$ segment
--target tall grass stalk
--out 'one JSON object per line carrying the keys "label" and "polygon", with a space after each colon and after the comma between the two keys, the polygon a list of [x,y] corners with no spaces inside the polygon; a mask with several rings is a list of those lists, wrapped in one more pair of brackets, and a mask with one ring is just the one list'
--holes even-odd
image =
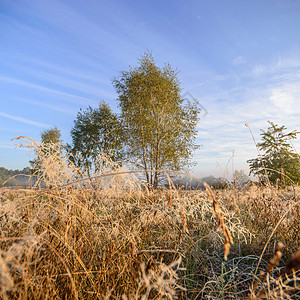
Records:
{"label": "tall grass stalk", "polygon": [[[214,190],[206,185],[206,190],[194,190],[171,189],[148,190],[139,177],[139,170],[129,170],[120,164],[113,163],[107,156],[100,156],[101,172],[89,179],[74,165],[68,160],[68,153],[47,150],[33,141],[25,140],[24,145],[37,152],[42,148],[39,170],[33,187],[26,189],[0,188],[0,298],[5,299],[236,299],[260,297],[278,299],[295,298],[300,292],[299,282],[300,208],[300,190],[298,186],[279,189],[252,184],[243,189],[231,187],[221,190]],[[284,246],[280,263],[268,269],[268,260],[273,257],[273,246],[282,240]],[[259,278],[260,272],[266,272],[267,276]],[[256,285],[251,288],[253,279]],[[52,150],[58,150],[54,144]]]}

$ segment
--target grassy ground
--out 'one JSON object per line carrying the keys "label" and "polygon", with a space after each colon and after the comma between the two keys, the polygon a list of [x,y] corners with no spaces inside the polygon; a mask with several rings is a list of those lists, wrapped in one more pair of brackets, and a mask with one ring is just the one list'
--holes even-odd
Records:
{"label": "grassy ground", "polygon": [[[133,173],[98,178],[84,184],[78,172],[63,159],[45,158],[44,170],[39,180],[43,180],[47,187],[43,189],[11,190],[0,188],[0,293],[2,299],[246,299],[300,299],[300,276],[299,272],[300,258],[300,187],[293,186],[282,189],[252,185],[242,189],[234,188],[201,191],[165,190],[149,191],[143,188]],[[112,170],[110,166],[101,172]],[[116,172],[125,171],[119,168]]]}

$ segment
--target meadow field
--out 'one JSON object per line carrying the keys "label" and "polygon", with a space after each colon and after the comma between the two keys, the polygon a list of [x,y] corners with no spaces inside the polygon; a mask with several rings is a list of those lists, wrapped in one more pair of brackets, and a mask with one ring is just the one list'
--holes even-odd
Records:
{"label": "meadow field", "polygon": [[[0,247],[0,299],[300,299],[300,186],[277,187],[250,183],[244,187],[230,186],[224,189],[216,190],[206,185],[206,190],[186,190],[174,188],[153,190],[147,189],[139,179],[137,173],[105,163],[97,176],[88,180],[63,156],[55,154],[44,157],[42,171],[36,181],[36,185],[27,189],[16,189],[0,188],[0,224],[1,228]],[[45,188],[37,188],[42,181]]]}

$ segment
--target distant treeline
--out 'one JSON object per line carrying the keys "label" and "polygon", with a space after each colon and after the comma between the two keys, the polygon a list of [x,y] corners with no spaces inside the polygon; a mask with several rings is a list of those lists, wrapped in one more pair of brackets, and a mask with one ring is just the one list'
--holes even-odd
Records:
{"label": "distant treeline", "polygon": [[[230,186],[234,186],[238,188],[240,187],[244,187],[246,185],[250,182],[256,182],[256,180],[253,181],[252,179],[241,170],[242,171],[235,170],[232,177],[231,181],[223,177],[215,177],[211,175],[210,176],[202,177],[202,178],[198,180],[194,178],[189,178],[188,176],[184,176],[177,178],[173,180],[173,184],[176,188],[187,189],[193,189],[191,190],[200,189],[205,189],[204,182],[215,189],[222,189]],[[167,187],[170,185],[166,184],[165,186]]]}
{"label": "distant treeline", "polygon": [[[231,182],[226,179],[222,177],[217,177],[211,176],[204,177],[198,180],[189,178],[188,176],[184,176],[178,177],[173,179],[171,186],[174,187],[184,189],[205,189],[203,182],[216,189],[221,189],[229,186],[232,184],[239,186],[243,186],[249,182],[250,178],[241,171],[235,171],[234,176],[235,181]],[[0,166],[0,187],[7,187],[16,186],[27,187],[34,184],[35,180],[30,176],[30,170],[28,167],[21,170],[10,170]],[[166,188],[170,187],[168,183],[164,184]]]}
{"label": "distant treeline", "polygon": [[[28,175],[30,175],[30,171],[28,167],[23,169],[24,170],[10,170],[3,167],[0,167],[0,187],[3,186],[27,186],[29,183],[29,179]],[[8,181],[6,180],[11,179]]]}
{"label": "distant treeline", "polygon": [[[190,177],[184,177],[178,178],[173,181],[173,185],[177,188],[186,189],[193,189],[191,190],[198,189],[205,189],[203,181],[204,182],[208,184],[210,186],[217,189],[221,189],[226,187],[230,184],[228,180],[222,177],[217,178],[213,176],[208,176],[202,178],[198,180],[189,178]],[[164,186],[169,187],[169,183]]]}

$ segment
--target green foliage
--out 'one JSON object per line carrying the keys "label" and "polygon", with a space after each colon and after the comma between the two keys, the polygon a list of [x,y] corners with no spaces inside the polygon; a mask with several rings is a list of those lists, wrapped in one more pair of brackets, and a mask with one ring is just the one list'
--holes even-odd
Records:
{"label": "green foliage", "polygon": [[141,58],[137,67],[121,72],[120,77],[113,80],[113,83],[119,96],[118,99],[122,114],[122,123],[125,129],[126,139],[126,153],[129,159],[133,159],[136,163],[141,162],[148,183],[155,188],[157,187],[161,174],[155,171],[164,168],[178,170],[182,169],[188,165],[193,151],[199,147],[195,143],[199,109],[196,103],[190,103],[185,99],[180,96],[181,90],[177,76],[177,72],[168,64],[162,69],[155,65],[154,59],[151,54],[146,53]]}
{"label": "green foliage", "polygon": [[61,142],[61,134],[59,129],[56,126],[50,129],[46,130],[45,129],[42,133],[41,131],[41,137],[42,143],[48,144],[51,143],[56,144]]}
{"label": "green foliage", "polygon": [[32,161],[30,161],[31,166],[34,171],[34,173],[40,172],[41,166],[41,156],[46,156],[44,155],[48,153],[48,155],[54,155],[58,151],[56,147],[51,147],[54,145],[58,144],[62,145],[61,136],[61,132],[56,126],[49,129],[45,130],[41,132],[41,143],[35,152],[36,156]]}
{"label": "green foliage", "polygon": [[109,155],[112,160],[116,161],[122,158],[122,150],[123,134],[121,125],[116,114],[114,114],[106,103],[100,102],[98,108],[89,107],[85,110],[80,110],[77,115],[71,134],[73,144],[71,148],[72,150],[74,159],[77,165],[82,168],[90,176],[91,170],[98,171],[97,160],[99,155],[103,153]]}
{"label": "green foliage", "polygon": [[250,174],[257,175],[261,178],[261,181],[265,182],[268,176],[270,182],[273,183],[280,179],[282,183],[291,184],[292,182],[299,184],[300,182],[300,159],[297,153],[294,152],[290,141],[297,138],[298,131],[286,132],[286,126],[279,126],[269,121],[270,126],[266,132],[262,130],[261,137],[262,141],[256,145],[260,152],[260,157],[248,160],[250,167]]}

